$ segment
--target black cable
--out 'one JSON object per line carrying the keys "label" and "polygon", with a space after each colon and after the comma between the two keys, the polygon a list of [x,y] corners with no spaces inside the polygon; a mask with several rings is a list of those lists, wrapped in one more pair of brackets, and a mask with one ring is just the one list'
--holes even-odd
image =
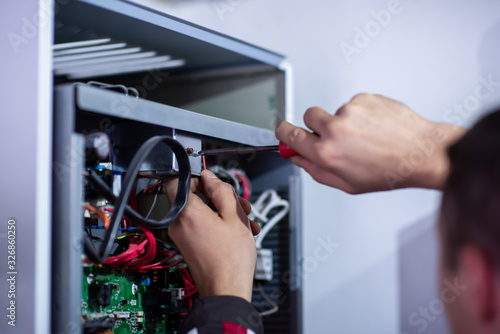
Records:
{"label": "black cable", "polygon": [[91,238],[89,237],[85,237],[84,240],[84,250],[90,260],[95,263],[99,263],[101,262],[97,251],[93,242]]}
{"label": "black cable", "polygon": [[[97,173],[93,170],[85,171],[87,179],[102,196],[114,206],[117,200],[117,199],[113,192]],[[125,216],[130,219],[134,223],[145,227],[154,228],[161,228],[166,227],[159,224],[158,221],[145,218],[135,211],[128,206],[125,206]]]}
{"label": "black cable", "polygon": [[[86,174],[87,178],[98,191],[109,201],[115,206],[104,240],[99,252],[97,252],[91,240],[87,237],[84,241],[85,250],[90,259],[94,262],[102,263],[107,259],[110,253],[121,221],[124,214],[136,224],[144,227],[153,228],[164,228],[174,221],[184,208],[187,202],[190,187],[191,169],[188,154],[181,144],[171,137],[167,136],[155,136],[146,141],[138,150],[134,156],[129,166],[118,198],[116,198],[110,189],[100,178],[95,172],[91,171]],[[176,156],[179,168],[179,179],[177,193],[171,208],[167,214],[159,221],[145,218],[134,210],[127,206],[127,201],[141,166],[155,146],[161,142],[166,143],[172,150]]]}

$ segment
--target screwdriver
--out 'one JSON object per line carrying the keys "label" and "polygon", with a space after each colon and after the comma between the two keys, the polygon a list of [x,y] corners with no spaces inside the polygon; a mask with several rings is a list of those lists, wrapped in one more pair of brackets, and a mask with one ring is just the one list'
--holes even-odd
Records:
{"label": "screwdriver", "polygon": [[226,148],[214,149],[202,151],[192,151],[187,153],[190,155],[196,157],[200,156],[215,155],[241,154],[254,153],[258,152],[273,151],[279,151],[280,155],[285,159],[295,156],[299,155],[296,151],[292,149],[285,144],[279,141],[279,145],[266,146],[248,147]]}

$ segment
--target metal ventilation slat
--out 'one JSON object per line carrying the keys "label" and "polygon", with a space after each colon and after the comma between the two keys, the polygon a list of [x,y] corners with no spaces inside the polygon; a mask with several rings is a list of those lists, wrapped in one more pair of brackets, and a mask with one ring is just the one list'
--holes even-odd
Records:
{"label": "metal ventilation slat", "polygon": [[186,63],[184,59],[174,59],[169,55],[161,55],[154,51],[142,52],[142,47],[130,47],[128,43],[115,41],[111,38],[96,39],[76,41],[57,44],[53,46],[53,59],[54,75],[59,76],[65,76],[69,79],[85,79],[97,77],[126,74],[130,73],[143,72],[153,69],[164,69],[184,66]]}

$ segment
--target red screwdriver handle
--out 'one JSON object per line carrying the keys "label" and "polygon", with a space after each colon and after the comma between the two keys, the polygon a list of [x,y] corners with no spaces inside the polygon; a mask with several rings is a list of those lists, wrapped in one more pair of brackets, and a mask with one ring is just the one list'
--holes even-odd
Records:
{"label": "red screwdriver handle", "polygon": [[279,145],[279,152],[282,157],[282,158],[287,159],[300,154],[282,142],[280,140]]}

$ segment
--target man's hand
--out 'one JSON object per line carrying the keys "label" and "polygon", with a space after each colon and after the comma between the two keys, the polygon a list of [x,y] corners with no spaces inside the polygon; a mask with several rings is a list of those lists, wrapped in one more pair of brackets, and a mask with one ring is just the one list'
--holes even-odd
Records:
{"label": "man's hand", "polygon": [[[169,235],[179,249],[189,268],[201,296],[205,297],[219,295],[237,296],[251,301],[253,279],[256,261],[256,248],[253,236],[259,233],[260,229],[259,225],[247,219],[251,209],[249,202],[237,197],[231,185],[220,180],[210,171],[204,170],[201,175],[201,182],[197,179],[193,179],[187,205],[177,219],[169,228]],[[177,186],[177,180],[173,180],[167,186],[167,193],[172,201],[175,197]]]}
{"label": "man's hand", "polygon": [[291,158],[293,163],[303,168],[317,181],[352,194],[408,187],[417,187],[439,189],[443,187],[448,171],[448,160],[445,153],[446,147],[466,132],[462,128],[447,124],[431,122],[423,118],[401,103],[379,95],[358,94],[349,102],[340,108],[333,117],[318,106],[308,109],[304,115],[305,124],[313,133],[283,121],[276,129],[276,137],[301,155]]}

